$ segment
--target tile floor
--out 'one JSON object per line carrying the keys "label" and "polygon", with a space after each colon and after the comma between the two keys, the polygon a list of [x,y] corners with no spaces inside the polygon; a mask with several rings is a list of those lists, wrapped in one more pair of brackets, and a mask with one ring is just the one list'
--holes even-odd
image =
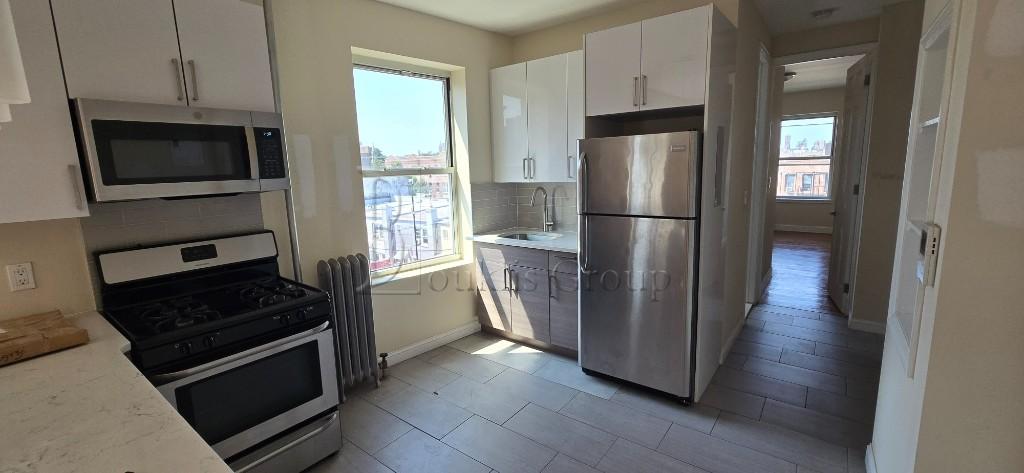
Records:
{"label": "tile floor", "polygon": [[[846,329],[845,319],[828,309],[817,294],[809,297],[805,287],[790,306],[762,305],[753,309],[739,339],[699,404],[684,407],[666,398],[583,374],[573,361],[479,332],[394,366],[380,389],[359,387],[342,407],[342,429],[346,442],[341,452],[310,469],[312,473],[373,472],[566,472],[845,473],[864,472],[864,448],[871,437],[882,337]],[[776,247],[777,272],[788,266]],[[787,303],[777,287],[773,303]],[[828,251],[820,245],[809,245],[810,251]],[[794,279],[787,276],[778,280],[787,284]],[[786,251],[799,247],[789,242]]]}

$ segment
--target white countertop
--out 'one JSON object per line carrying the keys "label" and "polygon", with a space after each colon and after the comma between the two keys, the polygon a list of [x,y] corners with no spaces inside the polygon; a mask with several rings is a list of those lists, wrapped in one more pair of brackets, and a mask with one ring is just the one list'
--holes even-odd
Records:
{"label": "white countertop", "polygon": [[537,232],[540,230],[525,228],[512,228],[503,230],[473,235],[472,240],[478,242],[552,251],[573,253],[577,253],[578,241],[577,233],[560,231],[551,233],[555,233],[561,236],[552,240],[534,241],[499,238],[498,235],[517,232]]}
{"label": "white countertop", "polygon": [[88,344],[0,368],[0,472],[77,472],[118,473],[132,471],[142,473],[232,473],[229,468],[123,354],[128,342],[95,311],[72,317],[73,323],[89,331],[90,340]]}

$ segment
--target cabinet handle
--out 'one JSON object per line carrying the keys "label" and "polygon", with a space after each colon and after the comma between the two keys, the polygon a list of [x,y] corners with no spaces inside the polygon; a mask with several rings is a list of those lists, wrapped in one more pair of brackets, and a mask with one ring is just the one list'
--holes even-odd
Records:
{"label": "cabinet handle", "polygon": [[557,299],[557,280],[554,276],[548,275],[549,283],[549,299]]}
{"label": "cabinet handle", "polygon": [[185,97],[184,84],[184,79],[182,75],[182,70],[180,64],[179,58],[172,58],[171,62],[175,72],[175,76],[178,92],[177,101],[183,101]]}
{"label": "cabinet handle", "polygon": [[647,75],[641,75],[641,105],[647,105]]}
{"label": "cabinet handle", "polygon": [[567,159],[567,177],[570,179],[574,179],[575,177],[573,174],[573,156],[568,154]]}
{"label": "cabinet handle", "polygon": [[510,289],[509,282],[509,268],[504,268],[503,271],[503,276],[504,290],[507,290],[506,291]]}
{"label": "cabinet handle", "polygon": [[536,162],[535,158],[529,158],[530,167],[530,179],[534,179],[536,178],[535,174],[536,168]]}
{"label": "cabinet handle", "polygon": [[523,180],[528,179],[528,173],[527,169],[528,163],[528,158],[523,158],[523,165],[522,163],[523,171]]}
{"label": "cabinet handle", "polygon": [[197,76],[197,68],[194,60],[189,59],[187,62],[190,68],[192,82],[193,84],[192,93],[193,91],[192,98],[193,101],[199,101],[198,87]]}
{"label": "cabinet handle", "polygon": [[634,107],[638,106],[639,84],[639,79],[636,75],[633,78],[633,105]]}
{"label": "cabinet handle", "polygon": [[509,276],[509,288],[512,293],[517,293],[518,291],[515,281],[515,272],[511,268],[507,268],[507,269]]}
{"label": "cabinet handle", "polygon": [[78,169],[78,165],[73,165],[68,165],[68,173],[71,180],[74,196],[75,194],[75,207],[79,210],[85,210],[85,203],[80,183],[81,175]]}

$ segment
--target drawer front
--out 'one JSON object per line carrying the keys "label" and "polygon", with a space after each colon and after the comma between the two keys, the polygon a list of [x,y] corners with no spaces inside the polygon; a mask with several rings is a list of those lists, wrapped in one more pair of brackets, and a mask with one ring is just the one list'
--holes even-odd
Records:
{"label": "drawer front", "polygon": [[505,265],[512,265],[537,269],[548,269],[548,251],[510,246],[486,244],[477,243],[477,255],[479,259]]}
{"label": "drawer front", "polygon": [[577,255],[573,253],[556,252],[552,251],[549,252],[548,267],[551,271],[558,273],[576,275],[578,268]]}
{"label": "drawer front", "polygon": [[546,269],[536,269],[517,266],[511,266],[513,286],[511,297],[510,320],[514,334],[550,344],[549,294],[549,281]]}
{"label": "drawer front", "polygon": [[578,350],[578,306],[577,302],[578,284],[577,277],[553,272],[551,279],[550,288],[550,330],[551,344],[573,350]]}

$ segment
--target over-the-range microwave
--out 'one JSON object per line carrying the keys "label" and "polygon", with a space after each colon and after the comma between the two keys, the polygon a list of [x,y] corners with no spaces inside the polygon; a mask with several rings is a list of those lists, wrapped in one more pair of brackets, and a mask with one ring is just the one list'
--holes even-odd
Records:
{"label": "over-the-range microwave", "polygon": [[282,122],[280,114],[84,99],[75,99],[72,105],[80,151],[91,198],[98,202],[244,193],[286,189],[289,185],[282,135]]}

